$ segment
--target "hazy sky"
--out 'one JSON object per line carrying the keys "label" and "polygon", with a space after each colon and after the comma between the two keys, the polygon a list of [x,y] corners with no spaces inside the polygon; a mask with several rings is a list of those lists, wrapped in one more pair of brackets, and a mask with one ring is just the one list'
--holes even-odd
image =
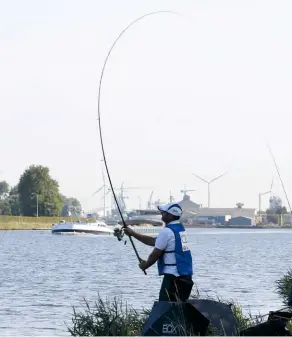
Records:
{"label": "hazy sky", "polygon": [[[155,199],[167,200],[170,189],[176,200],[181,200],[184,185],[197,191],[191,193],[191,199],[199,203],[207,205],[207,186],[192,175],[192,171],[208,180],[228,170],[228,174],[211,186],[211,207],[233,207],[236,202],[243,202],[246,207],[258,207],[258,193],[269,190],[273,174],[275,178],[273,193],[285,198],[264,140],[269,139],[288,193],[292,199],[291,150],[289,143],[291,125],[290,121],[292,78],[291,1],[247,1],[143,0],[139,1],[55,0],[2,0],[0,8],[0,134],[1,148],[0,179],[5,179],[12,185],[17,182],[21,173],[32,163],[50,166],[52,176],[58,180],[61,192],[67,196],[77,197],[86,209],[102,206],[101,194],[92,197],[92,193],[102,185],[102,159],[97,120],[97,96],[99,79],[104,59],[113,41],[124,27],[139,16],[157,10],[178,11],[182,16],[161,14],[148,17],[131,28],[117,44],[105,71],[101,102],[101,114],[105,149],[113,184],[119,186],[124,180],[125,186],[149,187],[140,191],[129,191],[128,207],[138,207],[140,196],[144,207],[153,187]],[[268,195],[262,199],[263,207],[268,207]]]}

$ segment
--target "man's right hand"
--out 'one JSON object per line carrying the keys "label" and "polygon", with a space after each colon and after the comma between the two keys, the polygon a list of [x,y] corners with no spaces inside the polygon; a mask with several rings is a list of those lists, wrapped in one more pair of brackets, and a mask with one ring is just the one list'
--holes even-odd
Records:
{"label": "man's right hand", "polygon": [[133,236],[134,232],[131,228],[127,227],[124,228],[124,233],[129,236]]}

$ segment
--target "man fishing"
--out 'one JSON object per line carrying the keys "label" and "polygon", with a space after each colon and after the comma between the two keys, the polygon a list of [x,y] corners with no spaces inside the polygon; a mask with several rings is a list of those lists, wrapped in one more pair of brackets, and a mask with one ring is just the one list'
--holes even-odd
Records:
{"label": "man fishing", "polygon": [[141,260],[139,266],[144,271],[157,262],[159,275],[164,275],[159,295],[159,301],[185,301],[189,298],[193,285],[192,276],[193,272],[192,261],[192,256],[188,246],[186,234],[184,226],[179,221],[182,214],[182,210],[179,204],[172,203],[156,207],[162,213],[162,220],[166,225],[160,232],[156,238],[138,233],[128,227],[124,229],[125,234],[132,236],[144,244],[155,247],[149,256],[147,261]]}

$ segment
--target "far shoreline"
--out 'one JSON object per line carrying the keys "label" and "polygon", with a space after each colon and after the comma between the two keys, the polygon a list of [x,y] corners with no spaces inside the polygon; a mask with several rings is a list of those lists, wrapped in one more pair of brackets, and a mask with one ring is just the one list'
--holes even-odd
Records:
{"label": "far shoreline", "polygon": [[[70,222],[79,220],[74,217],[37,217],[15,216],[5,216],[1,215],[0,218],[0,231],[7,230],[51,230],[53,224],[58,223],[62,220]],[[209,229],[246,229],[255,230],[259,229],[263,230],[270,229],[292,229],[292,226],[287,225],[279,226],[275,224],[273,225],[267,225],[259,224],[256,226],[235,226],[237,225],[230,226],[226,225],[218,226],[213,226],[209,224],[189,224],[183,223],[186,229],[190,228]],[[95,221],[94,219],[90,219],[89,222]]]}
{"label": "far shoreline", "polygon": [[[241,230],[245,229],[254,230],[284,230],[291,229],[292,231],[292,226],[225,226],[219,227],[207,226],[185,225],[186,230],[187,229],[193,228],[200,229],[208,229],[208,230],[212,229],[221,230],[236,229]],[[51,228],[52,224],[44,225],[45,224],[38,225],[33,224],[35,225],[22,224],[24,225],[16,224],[1,224],[1,221],[0,223],[0,232],[3,231],[47,231],[51,230]]]}

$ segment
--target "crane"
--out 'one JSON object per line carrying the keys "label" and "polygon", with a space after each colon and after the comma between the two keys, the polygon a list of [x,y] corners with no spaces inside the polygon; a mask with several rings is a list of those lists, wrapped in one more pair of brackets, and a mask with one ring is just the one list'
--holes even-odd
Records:
{"label": "crane", "polygon": [[149,198],[147,205],[148,210],[149,209],[152,209],[152,202],[153,192],[155,191],[152,191]]}

